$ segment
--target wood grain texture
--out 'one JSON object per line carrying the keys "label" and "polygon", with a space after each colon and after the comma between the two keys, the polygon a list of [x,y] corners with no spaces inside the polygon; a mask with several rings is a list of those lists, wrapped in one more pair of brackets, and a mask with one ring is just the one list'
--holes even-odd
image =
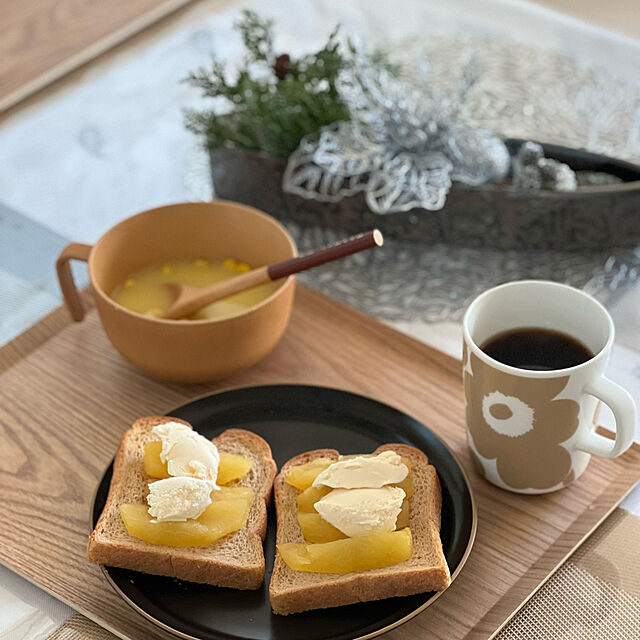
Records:
{"label": "wood grain texture", "polygon": [[607,514],[637,480],[640,467],[640,448],[636,446],[616,460],[593,459],[586,473],[568,489],[544,496],[523,496],[503,491],[485,482],[474,470],[466,448],[460,363],[341,304],[299,286],[291,324],[281,343],[261,364],[220,384],[186,386],[149,379],[124,361],[108,343],[94,310],[80,324],[63,323],[58,311],[0,352],[0,411],[0,502],[4,508],[0,524],[0,561],[41,586],[117,634],[135,640],[171,638],[135,613],[110,590],[99,569],[85,561],[90,505],[97,482],[114,454],[121,435],[138,416],[165,412],[195,396],[224,388],[257,384],[297,383],[326,385],[368,395],[403,410],[431,427],[454,451],[469,474],[480,510],[476,543],[467,564],[450,588],[426,611],[384,637],[393,640],[420,638],[487,638]]}
{"label": "wood grain texture", "polygon": [[618,32],[635,39],[640,38],[640,13],[638,9],[637,0],[608,0],[605,4],[600,0],[582,0],[578,2],[571,0],[529,0],[534,3],[545,6],[551,9],[571,16],[579,20],[590,23],[602,28]]}
{"label": "wood grain texture", "polygon": [[0,112],[131,36],[192,1],[191,0],[22,0],[3,3],[0,35]]}

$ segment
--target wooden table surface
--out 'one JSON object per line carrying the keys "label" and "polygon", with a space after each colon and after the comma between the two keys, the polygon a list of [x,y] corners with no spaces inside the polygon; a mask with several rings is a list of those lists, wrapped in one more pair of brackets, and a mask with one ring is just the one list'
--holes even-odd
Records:
{"label": "wooden table surface", "polygon": [[2,4],[2,17],[0,21],[0,112],[125,40],[192,1],[187,0],[10,0]]}

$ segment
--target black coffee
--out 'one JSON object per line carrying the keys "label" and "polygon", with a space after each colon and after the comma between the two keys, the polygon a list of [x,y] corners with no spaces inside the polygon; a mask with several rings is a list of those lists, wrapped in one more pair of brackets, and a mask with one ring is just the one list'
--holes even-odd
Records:
{"label": "black coffee", "polygon": [[480,347],[487,355],[504,364],[523,369],[532,370],[551,370],[562,369],[578,365],[593,357],[591,351],[583,344],[574,338],[562,332],[539,328],[519,328],[502,332],[489,339]]}

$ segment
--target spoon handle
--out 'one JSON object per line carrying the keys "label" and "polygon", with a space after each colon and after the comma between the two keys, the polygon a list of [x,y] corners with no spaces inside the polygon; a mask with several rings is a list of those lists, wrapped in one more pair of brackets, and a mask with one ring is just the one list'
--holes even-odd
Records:
{"label": "spoon handle", "polygon": [[381,232],[376,229],[351,238],[339,243],[317,250],[305,255],[270,265],[259,267],[248,272],[198,290],[191,287],[182,287],[172,282],[164,286],[174,289],[173,295],[178,296],[167,310],[162,317],[169,319],[179,319],[187,316],[210,303],[259,285],[353,254],[357,252],[378,246],[382,246],[383,240]]}
{"label": "spoon handle", "polygon": [[270,280],[276,280],[307,269],[324,264],[330,261],[348,256],[363,250],[383,245],[383,238],[380,230],[374,230],[355,236],[346,240],[324,248],[316,250],[308,254],[272,264],[266,269]]}

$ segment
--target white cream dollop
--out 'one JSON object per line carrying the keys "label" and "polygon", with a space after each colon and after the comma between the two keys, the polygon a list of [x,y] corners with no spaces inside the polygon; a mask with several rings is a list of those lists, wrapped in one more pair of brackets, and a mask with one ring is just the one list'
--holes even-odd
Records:
{"label": "white cream dollop", "polygon": [[375,533],[393,531],[405,496],[404,490],[398,487],[385,486],[378,488],[334,489],[314,504],[315,508],[322,518],[349,537],[365,536]]}
{"label": "white cream dollop", "polygon": [[216,483],[219,464],[219,453],[217,448],[212,442],[185,425],[175,422],[168,422],[152,428],[152,432],[162,441],[162,449],[160,455],[161,461],[167,463],[168,472],[170,476],[184,476],[196,478],[213,482],[214,489],[218,489]]}
{"label": "white cream dollop", "polygon": [[211,493],[216,485],[212,481],[191,477],[180,476],[168,478],[149,483],[149,492],[147,499],[149,514],[155,519],[151,522],[159,522],[172,521],[179,522],[197,518],[202,514],[211,501]]}
{"label": "white cream dollop", "polygon": [[402,461],[401,456],[392,451],[385,451],[377,455],[368,457],[360,456],[339,460],[320,473],[313,482],[313,487],[324,486],[347,489],[364,488],[379,488],[389,484],[399,483],[408,476],[408,468]]}

